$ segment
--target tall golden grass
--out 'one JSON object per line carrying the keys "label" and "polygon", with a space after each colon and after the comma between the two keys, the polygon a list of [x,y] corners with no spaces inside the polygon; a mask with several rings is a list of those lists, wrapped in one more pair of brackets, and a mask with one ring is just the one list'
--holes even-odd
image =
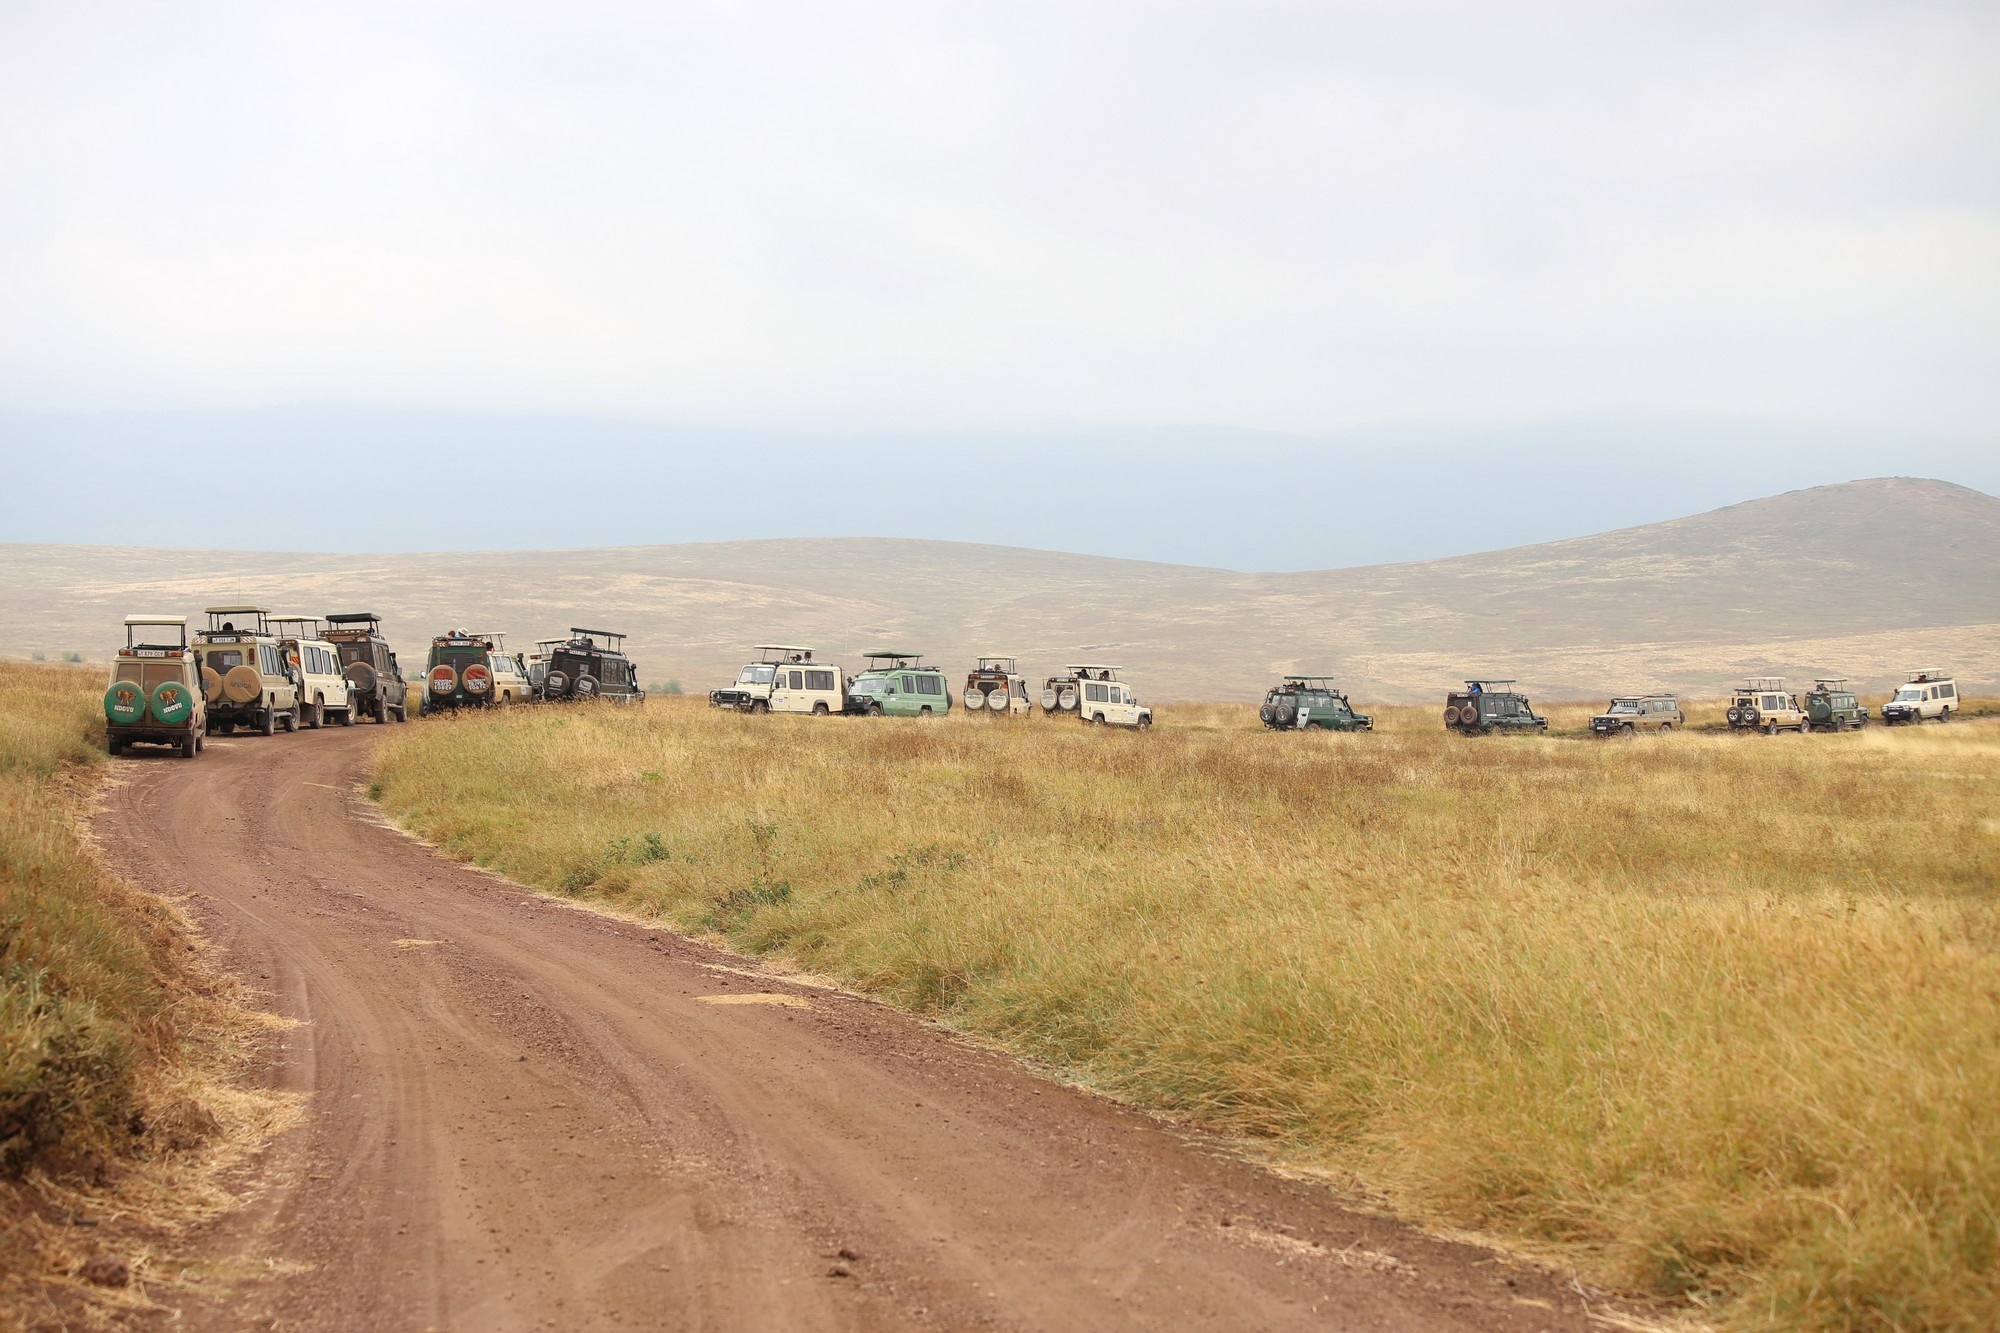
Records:
{"label": "tall golden grass", "polygon": [[[65,1328],[99,1320],[78,1310],[144,1304],[139,1295],[81,1287],[70,1275],[95,1248],[127,1245],[157,1251],[165,1227],[224,1205],[215,1140],[230,1136],[235,1159],[282,1123],[287,1107],[277,1094],[231,1092],[219,1080],[244,1051],[259,1022],[237,1003],[234,987],[201,964],[188,924],[172,904],[124,885],[100,867],[80,829],[103,768],[102,669],[0,663],[0,1326]],[[66,1225],[75,1213],[108,1222],[92,1231]],[[126,1233],[139,1225],[152,1228],[141,1243]]]}
{"label": "tall golden grass", "polygon": [[1376,735],[1266,734],[1243,706],[1177,706],[1149,736],[1036,720],[862,721],[740,716],[657,698],[638,711],[598,705],[474,714],[387,733],[373,790],[388,810],[449,852],[524,880],[778,953],[1150,1107],[1272,1143],[1287,1160],[1361,1180],[1410,1216],[1508,1237],[1625,1288],[1675,1297],[1738,1327],[1988,1330],[2000,1307],[2000,731],[1986,723],[1808,738],[1684,735],[1621,742],[1443,735],[1434,709],[1379,710]]}

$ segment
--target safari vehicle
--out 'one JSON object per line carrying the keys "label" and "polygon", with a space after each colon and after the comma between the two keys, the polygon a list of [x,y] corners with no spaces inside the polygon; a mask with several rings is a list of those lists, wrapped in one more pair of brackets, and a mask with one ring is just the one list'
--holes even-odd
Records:
{"label": "safari vehicle", "polygon": [[189,648],[185,616],[129,615],[124,620],[127,641],[114,660],[104,700],[107,752],[117,756],[133,743],[164,745],[175,749],[181,758],[192,759],[204,749],[207,712],[198,659]]}
{"label": "safari vehicle", "polygon": [[559,638],[537,641],[535,646],[525,657],[526,678],[532,695],[539,696],[547,673],[550,659],[556,649],[568,641]]}
{"label": "safari vehicle", "polygon": [[1025,679],[1017,672],[1015,657],[981,656],[973,672],[968,674],[962,699],[965,709],[970,713],[989,712],[995,714],[1028,714],[1031,710]]}
{"label": "safari vehicle", "polygon": [[637,682],[637,669],[623,651],[625,634],[572,626],[569,639],[557,643],[546,641],[549,649],[538,693],[543,701],[606,699],[615,702],[644,702],[644,692]]}
{"label": "safari vehicle", "polygon": [[459,629],[434,637],[427,662],[424,692],[419,706],[420,716],[463,708],[503,706],[530,698],[523,665],[517,657],[506,653],[502,634]]}
{"label": "safari vehicle", "polygon": [[1040,698],[1041,706],[1045,714],[1057,715],[1075,712],[1079,709],[1082,698],[1079,678],[1075,667],[1066,667],[1062,673],[1050,677],[1045,681]]}
{"label": "safari vehicle", "polygon": [[1882,720],[1885,725],[1918,724],[1933,719],[1941,723],[1949,722],[1953,713],[1962,706],[1953,676],[1938,668],[1925,668],[1908,673],[1908,679],[1882,708]]}
{"label": "safari vehicle", "polygon": [[299,715],[302,726],[316,729],[330,718],[345,726],[354,724],[350,684],[343,672],[335,646],[322,638],[318,618],[305,616],[271,616],[268,623],[279,638],[287,659],[298,677],[300,693]]}
{"label": "safari vehicle", "polygon": [[1268,692],[1259,711],[1259,718],[1267,728],[1306,730],[1315,728],[1336,731],[1372,731],[1372,717],[1354,712],[1346,695],[1339,691],[1331,677],[1290,675]]}
{"label": "safari vehicle", "polygon": [[1149,729],[1153,720],[1151,709],[1141,705],[1129,687],[1123,683],[1118,674],[1122,668],[1113,665],[1089,664],[1071,668],[1077,675],[1080,698],[1078,708],[1080,718],[1087,725],[1118,725]]}
{"label": "safari vehicle", "polygon": [[1657,694],[1612,697],[1605,711],[1593,717],[1591,724],[1592,733],[1598,737],[1629,736],[1642,731],[1655,731],[1663,734],[1685,727],[1686,719],[1675,695]]}
{"label": "safari vehicle", "polygon": [[877,717],[885,715],[931,718],[944,715],[951,707],[951,698],[941,669],[922,664],[918,653],[879,649],[862,655],[871,664],[847,686],[846,713],[853,715]]}
{"label": "safari vehicle", "polygon": [[1814,687],[1804,698],[1803,704],[1810,728],[1837,731],[1846,731],[1865,727],[1869,721],[1869,710],[1860,703],[1848,685],[1846,678],[1825,678],[1816,681]]}
{"label": "safari vehicle", "polygon": [[797,645],[756,645],[757,660],[743,666],[734,685],[709,692],[710,705],[758,714],[771,711],[825,715],[843,713],[848,701],[845,678],[837,664],[815,661],[813,648]]}
{"label": "safari vehicle", "polygon": [[297,731],[299,699],[298,672],[292,667],[277,636],[272,631],[264,608],[252,606],[224,606],[205,609],[209,627],[194,636],[211,731],[228,736],[240,725],[271,736],[281,724],[286,731]]}
{"label": "safari vehicle", "polygon": [[1752,677],[1736,689],[1726,713],[1726,719],[1732,731],[1763,730],[1774,736],[1784,729],[1803,733],[1811,731],[1812,723],[1796,697],[1787,691],[1785,679],[1781,677]]}
{"label": "safari vehicle", "polygon": [[398,723],[407,721],[407,686],[397,660],[380,631],[380,616],[371,612],[329,614],[322,637],[334,645],[350,691],[350,707],[354,716],[372,717],[378,724],[386,724],[392,716]]}
{"label": "safari vehicle", "polygon": [[1514,680],[1467,680],[1465,690],[1449,692],[1443,716],[1445,728],[1466,735],[1485,735],[1497,731],[1547,731],[1547,720],[1534,713],[1528,696],[1514,689]]}

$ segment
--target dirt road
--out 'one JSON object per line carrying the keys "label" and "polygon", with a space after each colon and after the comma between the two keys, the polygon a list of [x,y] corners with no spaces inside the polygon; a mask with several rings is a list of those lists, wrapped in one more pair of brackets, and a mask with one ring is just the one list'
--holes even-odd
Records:
{"label": "dirt road", "polygon": [[760,977],[735,960],[669,934],[585,913],[452,863],[381,825],[357,791],[372,730],[214,740],[203,760],[127,759],[99,827],[114,864],[152,890],[189,893],[205,927],[273,1009],[301,1021],[271,1052],[265,1078],[310,1095],[308,1121],[264,1153],[258,1197],[197,1240],[209,1272],[246,1275],[215,1297],[157,1291],[192,1328],[445,1329],[585,1328],[1534,1329],[1589,1327],[1580,1299],[1550,1279],[1338,1206],[1318,1188],[1286,1182],[1140,1116],[1061,1088],[864,999]]}

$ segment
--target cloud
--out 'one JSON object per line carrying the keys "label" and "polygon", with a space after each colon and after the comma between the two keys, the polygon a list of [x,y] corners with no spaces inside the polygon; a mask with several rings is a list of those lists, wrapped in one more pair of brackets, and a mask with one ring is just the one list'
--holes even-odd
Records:
{"label": "cloud", "polygon": [[1974,434],[1992,430],[2000,256],[1994,140],[2000,96],[1983,63],[2000,26],[1991,6],[1657,5],[221,5],[9,7],[0,36],[0,402],[29,407],[236,406],[310,399],[607,412],[731,424],[983,427],[1015,421],[1213,422],[1308,432],[1411,417],[1492,423],[1624,408],[1829,419]]}

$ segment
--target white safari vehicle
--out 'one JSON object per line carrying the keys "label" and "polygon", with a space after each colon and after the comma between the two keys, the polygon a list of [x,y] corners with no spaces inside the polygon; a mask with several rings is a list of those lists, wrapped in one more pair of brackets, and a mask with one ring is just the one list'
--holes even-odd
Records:
{"label": "white safari vehicle", "polygon": [[323,639],[318,617],[290,615],[269,617],[269,623],[299,679],[299,716],[302,726],[316,729],[329,719],[350,726],[355,721],[350,682],[344,673],[337,646]]}
{"label": "white safari vehicle", "polygon": [[1100,664],[1081,664],[1069,668],[1076,676],[1079,695],[1078,713],[1086,725],[1118,725],[1149,729],[1153,720],[1152,710],[1140,704],[1131,690],[1119,677],[1120,667]]}
{"label": "white safari vehicle", "polygon": [[756,645],[757,660],[743,666],[734,685],[709,692],[710,705],[755,713],[774,712],[840,716],[846,706],[846,679],[839,665],[815,660],[812,647],[797,645]]}
{"label": "white safari vehicle", "polygon": [[983,656],[978,658],[976,667],[967,677],[963,695],[963,706],[968,712],[1007,715],[1023,715],[1032,711],[1025,679],[1017,670],[1015,658],[1004,656]]}
{"label": "white safari vehicle", "polygon": [[1882,708],[1882,720],[1886,725],[1913,724],[1931,720],[1948,723],[1961,705],[1955,681],[1951,675],[1939,668],[1925,668],[1908,673],[1908,679]]}

